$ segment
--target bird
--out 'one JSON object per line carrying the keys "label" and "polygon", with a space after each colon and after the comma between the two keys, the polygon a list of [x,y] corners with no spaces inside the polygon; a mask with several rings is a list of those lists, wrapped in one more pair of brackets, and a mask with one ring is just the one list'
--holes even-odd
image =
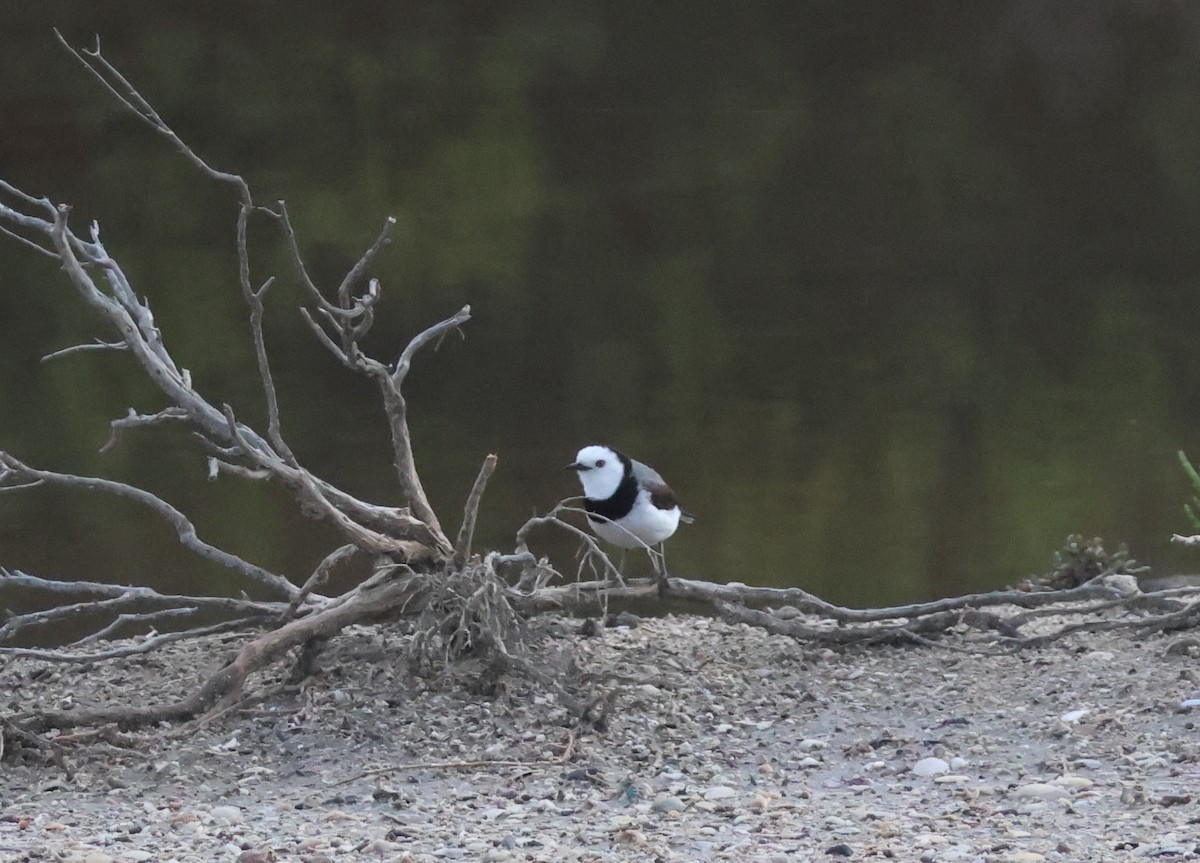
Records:
{"label": "bird", "polygon": [[[665,584],[666,574],[662,544],[676,532],[680,522],[691,523],[695,519],[681,508],[673,491],[660,474],[650,467],[607,446],[594,444],[582,448],[567,469],[576,471],[584,492],[584,505],[589,526],[598,537],[623,549],[643,547],[647,549],[661,586]],[[660,546],[657,559],[652,546]]]}

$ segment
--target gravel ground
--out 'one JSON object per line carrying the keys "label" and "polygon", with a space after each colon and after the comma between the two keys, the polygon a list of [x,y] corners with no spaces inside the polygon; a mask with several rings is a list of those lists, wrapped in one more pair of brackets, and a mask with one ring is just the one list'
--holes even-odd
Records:
{"label": "gravel ground", "polygon": [[[590,712],[602,730],[571,715],[554,686],[511,675],[473,695],[468,665],[452,677],[414,678],[397,662],[405,637],[389,628],[356,627],[331,643],[315,677],[245,708],[200,723],[65,745],[65,758],[51,764],[10,737],[0,782],[0,859],[104,861],[476,861],[775,861],[879,858],[930,861],[1200,860],[1200,698],[1195,647],[1179,636],[1080,635],[1043,650],[1004,655],[971,653],[953,639],[940,648],[859,647],[836,651],[701,617],[665,617],[582,635],[578,620],[539,621],[537,661],[576,696],[603,696]],[[174,647],[129,664],[79,668],[8,659],[0,669],[3,710],[160,698],[181,694],[237,645],[215,640]],[[260,692],[279,684],[268,674],[253,679]]]}

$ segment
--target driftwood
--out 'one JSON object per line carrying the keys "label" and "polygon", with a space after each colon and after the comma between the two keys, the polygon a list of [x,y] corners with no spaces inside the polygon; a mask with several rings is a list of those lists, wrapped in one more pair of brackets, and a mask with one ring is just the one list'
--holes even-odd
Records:
{"label": "driftwood", "polygon": [[[57,351],[50,358],[82,351],[127,351],[163,394],[167,407],[114,418],[107,452],[132,430],[171,424],[188,428],[208,461],[210,479],[280,483],[305,515],[332,525],[342,541],[308,574],[272,573],[203,540],[185,514],[148,491],[110,480],[44,470],[0,449],[0,492],[15,494],[34,486],[54,485],[129,499],[146,507],[174,527],[182,548],[227,568],[268,599],[169,595],[144,587],[81,581],[60,581],[0,568],[0,594],[9,589],[38,590],[53,598],[47,609],[12,616],[0,626],[0,655],[70,663],[117,661],[179,640],[242,629],[258,633],[193,691],[156,705],[123,704],[6,716],[3,723],[17,738],[75,727],[141,727],[190,719],[226,709],[243,698],[249,676],[295,651],[301,656],[351,624],[406,618],[414,623],[412,657],[429,663],[472,652],[507,658],[520,644],[521,621],[548,611],[595,613],[617,602],[637,608],[661,608],[664,601],[690,603],[729,619],[820,644],[926,643],[955,632],[957,649],[1035,646],[1084,629],[1121,628],[1160,630],[1194,627],[1200,620],[1195,590],[1141,592],[1127,568],[1112,565],[1071,586],[1000,591],[881,609],[852,609],[833,605],[799,588],[771,588],[683,579],[626,582],[590,534],[567,520],[579,511],[568,501],[525,523],[511,553],[472,551],[475,520],[497,456],[487,455],[465,503],[461,526],[452,542],[426,497],[414,460],[402,387],[418,352],[462,327],[471,317],[469,306],[421,331],[388,365],[361,348],[384,290],[367,272],[389,241],[394,219],[387,219],[377,237],[336,286],[320,286],[311,278],[285,204],[260,205],[241,176],[212,168],[183,141],[98,49],[74,49],[58,36],[64,47],[118,101],[208,177],[231,188],[239,204],[235,230],[239,277],[268,418],[261,432],[240,419],[232,406],[208,402],[165,346],[148,301],[138,296],[118,261],[105,248],[96,222],[82,236],[71,226],[71,206],[36,197],[0,179],[0,232],[60,264],[71,286],[110,331],[108,337]],[[310,305],[301,312],[319,343],[347,368],[376,382],[390,430],[398,506],[364,501],[326,481],[301,464],[287,442],[263,333],[264,303],[275,277],[255,286],[246,242],[251,219],[276,225]],[[545,528],[569,531],[583,547],[578,571],[569,579],[530,549],[534,534]],[[361,555],[373,561],[375,574],[339,597],[319,593],[331,570]],[[99,619],[94,631],[71,644],[53,648],[27,647],[64,620]],[[109,640],[131,623],[151,630],[145,635],[121,641]],[[1064,621],[1047,630],[1030,625],[1051,614]],[[216,613],[222,622],[199,625],[195,620]]]}

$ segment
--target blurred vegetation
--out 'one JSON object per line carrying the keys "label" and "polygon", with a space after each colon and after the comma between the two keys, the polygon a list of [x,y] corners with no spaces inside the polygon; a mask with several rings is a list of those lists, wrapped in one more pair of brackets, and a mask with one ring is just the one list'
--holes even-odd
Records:
{"label": "blurred vegetation", "polygon": [[[286,196],[313,273],[338,279],[392,213],[400,220],[395,246],[377,270],[387,296],[374,347],[387,354],[427,323],[470,301],[478,313],[465,342],[422,358],[411,380],[417,455],[435,502],[451,523],[485,451],[502,455],[480,523],[481,541],[503,544],[526,515],[573,491],[559,467],[580,444],[600,438],[630,450],[667,474],[699,521],[671,543],[673,569],[696,576],[803,585],[833,599],[874,604],[1009,583],[1072,531],[1123,537],[1160,570],[1178,559],[1166,542],[1180,482],[1170,457],[1200,429],[1200,348],[1191,325],[1200,266],[1200,10],[1185,4],[1104,3],[1056,18],[1041,3],[892,5],[852,3],[710,7],[534,0],[508,5],[278,2],[213,7],[168,3],[12,4],[0,14],[0,177],[76,205],[79,219],[100,218],[106,241],[151,301],[171,349],[206,391],[256,421],[262,407],[232,253],[234,202],[111,104],[52,42],[51,24],[79,43],[100,32],[106,52],[210,163],[244,173],[266,202]],[[202,464],[176,440],[139,432],[101,458],[108,420],[133,405],[150,410],[159,398],[120,354],[37,363],[42,354],[96,334],[52,266],[6,241],[0,248],[0,444],[33,463],[143,482],[194,514],[206,535],[274,568],[299,574],[318,559],[329,536],[301,525],[275,490],[201,480]],[[390,500],[389,449],[370,390],[320,353],[292,308],[302,299],[271,225],[254,225],[256,279],[278,274],[269,329],[288,431],[300,456],[357,493]],[[221,575],[181,561],[168,532],[128,509],[35,494],[0,498],[1,558],[52,575],[75,573],[182,583]]]}

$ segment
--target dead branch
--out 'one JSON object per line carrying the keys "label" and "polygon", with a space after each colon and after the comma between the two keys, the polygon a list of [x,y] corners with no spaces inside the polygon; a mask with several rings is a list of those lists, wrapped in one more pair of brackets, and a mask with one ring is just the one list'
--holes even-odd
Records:
{"label": "dead branch", "polygon": [[454,566],[461,570],[470,556],[478,510],[486,484],[497,464],[497,455],[489,454],[485,459],[464,506],[464,516],[455,546]]}
{"label": "dead branch", "polygon": [[[55,352],[51,357],[87,350],[125,350],[165,396],[168,406],[145,413],[133,409],[113,422],[109,450],[124,430],[182,422],[206,451],[210,479],[225,474],[246,479],[276,481],[288,489],[303,513],[332,524],[347,542],[327,555],[299,588],[286,575],[273,573],[200,540],[189,518],[160,498],[126,483],[35,468],[0,450],[0,491],[15,492],[48,484],[126,498],[150,509],[172,526],[184,548],[230,569],[282,600],[268,603],[201,596],[165,596],[138,586],[55,581],[0,571],[0,589],[35,589],[65,598],[47,609],[13,616],[0,630],[0,652],[49,660],[86,662],[122,658],[181,638],[253,627],[275,627],[246,645],[237,659],[207,679],[191,697],[165,705],[66,714],[37,721],[27,727],[61,727],[119,721],[136,725],[195,715],[223,699],[235,699],[246,677],[293,646],[325,638],[350,623],[422,611],[431,578],[444,578],[447,567],[466,566],[480,497],[496,460],[488,458],[467,504],[457,556],[427,498],[415,467],[402,386],[416,353],[469,320],[469,307],[418,333],[404,348],[394,368],[368,356],[359,348],[382,293],[378,279],[367,279],[368,271],[387,244],[396,219],[387,217],[382,231],[326,298],[310,277],[284,204],[276,211],[256,205],[244,177],[213,167],[185,143],[129,80],[102,55],[100,48],[74,49],[56,32],[59,42],[120,105],[165,139],[206,177],[234,187],[239,206],[234,233],[240,291],[248,309],[249,327],[268,417],[265,434],[240,421],[231,406],[212,403],[193,387],[190,374],[170,353],[156,325],[149,300],[137,294],[120,263],[105,249],[97,222],[83,236],[71,226],[71,206],[37,197],[0,180],[0,227],[26,247],[57,259],[75,292],[115,336]],[[263,328],[272,276],[253,286],[248,234],[255,214],[264,214],[281,224],[298,273],[328,331],[315,327],[342,361],[377,380],[393,441],[401,507],[358,500],[303,466],[287,443]],[[363,552],[381,560],[376,575],[341,598],[314,593],[335,565]],[[17,647],[14,641],[80,617],[98,621],[89,633],[63,649]],[[187,622],[202,614],[225,616],[221,623],[142,637],[117,648],[80,652],[130,627]],[[478,597],[492,596],[496,589],[487,586]]]}
{"label": "dead branch", "polygon": [[32,468],[0,450],[0,487],[13,483],[39,482],[48,485],[79,489],[122,497],[146,506],[168,522],[174,529],[181,545],[201,557],[219,564],[275,592],[291,598],[298,589],[283,577],[279,576],[201,540],[190,520],[182,513],[152,493],[126,484],[100,478],[70,475]]}
{"label": "dead branch", "polygon": [[128,730],[158,723],[188,721],[214,708],[234,703],[240,698],[243,685],[250,675],[281,657],[288,650],[315,639],[328,638],[347,626],[383,616],[413,614],[423,606],[432,577],[416,575],[403,566],[380,572],[356,589],[348,600],[259,635],[244,645],[234,659],[207,677],[191,695],[168,704],[145,706],[119,706],[29,714],[11,720],[27,733],[40,734],[48,730],[115,724]]}

